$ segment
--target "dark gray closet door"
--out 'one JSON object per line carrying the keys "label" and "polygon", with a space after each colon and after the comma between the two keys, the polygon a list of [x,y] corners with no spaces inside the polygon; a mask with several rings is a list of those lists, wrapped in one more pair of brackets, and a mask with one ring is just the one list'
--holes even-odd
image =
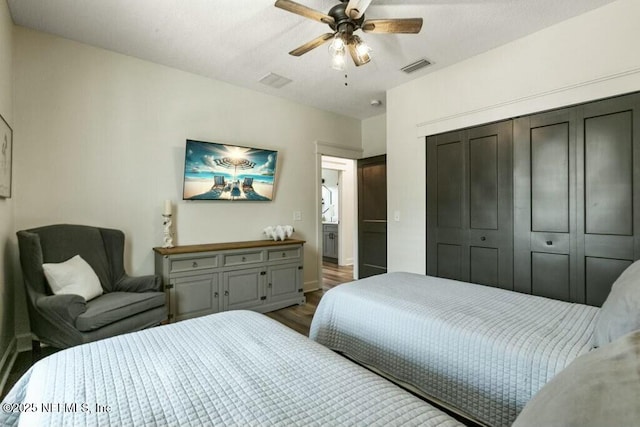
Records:
{"label": "dark gray closet door", "polygon": [[467,144],[464,138],[465,132],[459,131],[435,136],[427,138],[427,274],[452,279],[468,281],[469,277],[467,242],[468,238],[468,226],[467,217],[468,207],[465,183],[467,179],[466,162]]}
{"label": "dark gray closet door", "polygon": [[576,282],[576,214],[575,191],[576,185],[575,124],[576,120],[574,110],[567,109],[515,119],[514,124],[514,257],[516,267],[514,275],[515,290],[561,300],[571,301],[571,285]]}
{"label": "dark gray closet door", "polygon": [[604,302],[614,281],[624,269],[640,256],[639,214],[640,210],[640,123],[639,118],[640,96],[636,94],[585,104],[570,108],[520,118],[514,121],[514,228],[515,290],[547,297],[599,306]]}
{"label": "dark gray closet door", "polygon": [[578,217],[578,281],[584,284],[576,290],[575,299],[591,305],[601,305],[610,291],[611,285],[623,270],[640,256],[639,212],[640,208],[640,96],[636,94],[577,106],[578,123],[577,142],[578,188],[578,211],[585,214]]}
{"label": "dark gray closet door", "polygon": [[512,121],[508,121],[460,131],[452,132],[427,138],[427,274],[510,289],[513,285],[512,166]]}

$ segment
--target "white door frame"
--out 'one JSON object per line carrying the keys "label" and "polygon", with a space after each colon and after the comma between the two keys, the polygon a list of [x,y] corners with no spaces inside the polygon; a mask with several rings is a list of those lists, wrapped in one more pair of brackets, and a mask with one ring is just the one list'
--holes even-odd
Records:
{"label": "white door frame", "polygon": [[[329,156],[355,160],[362,158],[363,150],[325,142],[323,141],[315,141],[316,149],[316,206],[315,213],[318,248],[322,247],[323,232],[321,212],[322,206],[322,195],[321,191],[322,175],[322,156]],[[357,237],[357,219],[354,228],[354,242],[356,246],[354,249],[354,280],[357,276],[358,257],[357,244],[358,244]],[[322,251],[318,250],[317,256],[318,274],[318,288],[322,289]],[[357,218],[357,208],[355,214]]]}

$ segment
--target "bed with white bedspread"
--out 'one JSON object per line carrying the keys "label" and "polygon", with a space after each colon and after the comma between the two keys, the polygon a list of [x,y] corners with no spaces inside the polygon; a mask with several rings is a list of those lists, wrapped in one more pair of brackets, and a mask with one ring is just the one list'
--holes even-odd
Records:
{"label": "bed with white bedspread", "polygon": [[574,359],[590,350],[594,324],[599,308],[570,303],[473,284],[408,273],[388,273],[335,287],[323,296],[312,321],[310,338],[418,391],[424,395],[456,409],[469,417],[492,426],[509,426],[524,406],[539,389]]}
{"label": "bed with white bedspread", "polygon": [[393,384],[261,314],[243,311],[232,311],[185,321],[99,341],[60,351],[36,363],[17,383],[2,402],[0,425],[43,426],[55,425],[76,426],[173,426],[236,425],[241,426],[290,425],[385,425],[457,426],[462,424]]}

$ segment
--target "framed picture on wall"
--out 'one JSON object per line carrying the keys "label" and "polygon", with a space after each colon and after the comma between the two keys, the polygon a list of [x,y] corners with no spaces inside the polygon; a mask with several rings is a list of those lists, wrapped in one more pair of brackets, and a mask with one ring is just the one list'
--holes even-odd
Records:
{"label": "framed picture on wall", "polygon": [[183,200],[233,200],[256,201],[272,201],[274,196],[275,175],[278,151],[264,149],[192,140],[186,140],[185,157]]}
{"label": "framed picture on wall", "polygon": [[3,117],[0,114],[0,193],[0,197],[5,198],[11,198],[12,164],[12,129]]}

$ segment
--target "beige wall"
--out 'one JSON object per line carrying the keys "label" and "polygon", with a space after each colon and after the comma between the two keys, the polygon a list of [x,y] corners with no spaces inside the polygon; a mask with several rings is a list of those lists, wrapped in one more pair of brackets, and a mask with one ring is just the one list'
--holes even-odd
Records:
{"label": "beige wall", "polygon": [[465,61],[438,71],[389,91],[387,97],[388,208],[390,219],[395,211],[400,212],[400,221],[390,221],[388,231],[389,271],[402,270],[422,273],[426,271],[425,250],[426,246],[425,229],[426,214],[425,197],[425,136],[455,129],[624,93],[640,90],[640,57],[637,46],[640,30],[637,19],[640,14],[640,0],[619,0],[610,4]]}
{"label": "beige wall", "polygon": [[361,126],[362,128],[362,139],[363,157],[365,158],[385,154],[387,149],[386,147],[387,129],[387,114],[383,114],[362,120]]}
{"label": "beige wall", "polygon": [[[144,274],[153,272],[153,247],[161,245],[163,232],[161,216],[164,199],[172,199],[174,204],[177,244],[187,244],[260,239],[266,225],[293,224],[298,238],[305,239],[305,289],[317,288],[318,266],[318,247],[316,227],[316,140],[361,149],[360,121],[240,88],[228,84],[26,29],[15,27],[15,109],[17,139],[15,196],[17,229],[62,222],[98,225],[122,229],[127,236],[126,265],[131,274]],[[185,138],[261,147],[279,151],[275,200],[269,203],[231,202],[182,202],[181,197]],[[302,212],[302,221],[293,221],[293,211]]]}
{"label": "beige wall", "polygon": [[[4,382],[5,368],[9,366],[8,360],[11,356],[11,350],[14,345],[14,296],[13,289],[15,284],[13,270],[15,252],[11,246],[15,245],[14,230],[13,199],[0,199],[0,382]],[[12,80],[13,32],[13,24],[5,1],[0,1],[0,115],[14,128],[12,96],[13,88]]]}

